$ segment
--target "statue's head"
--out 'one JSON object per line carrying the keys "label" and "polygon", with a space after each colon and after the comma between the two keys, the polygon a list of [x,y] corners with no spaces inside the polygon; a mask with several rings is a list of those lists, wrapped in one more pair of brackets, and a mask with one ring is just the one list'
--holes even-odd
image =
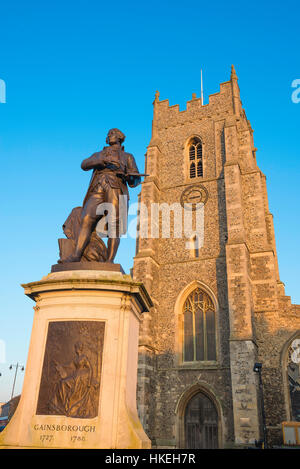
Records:
{"label": "statue's head", "polygon": [[112,128],[114,129],[110,129],[107,135],[106,142],[106,143],[111,145],[117,143],[123,144],[121,143],[123,143],[125,139],[125,135],[118,129],[116,128]]}

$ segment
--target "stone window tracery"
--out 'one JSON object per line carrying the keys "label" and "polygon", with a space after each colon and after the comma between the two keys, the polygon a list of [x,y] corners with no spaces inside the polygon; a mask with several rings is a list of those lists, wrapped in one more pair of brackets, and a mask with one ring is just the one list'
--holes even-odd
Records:
{"label": "stone window tracery", "polygon": [[191,141],[189,145],[189,176],[190,178],[203,177],[203,152],[202,143],[200,139],[196,137],[194,137]]}
{"label": "stone window tracery", "polygon": [[287,371],[289,392],[290,400],[291,420],[294,421],[300,422],[300,335],[294,339],[290,346],[288,350],[287,363]]}
{"label": "stone window tracery", "polygon": [[184,304],[183,311],[183,327],[184,331],[183,340],[183,362],[204,361],[216,361],[216,345],[215,322],[215,307],[209,295],[198,287],[188,296]]}

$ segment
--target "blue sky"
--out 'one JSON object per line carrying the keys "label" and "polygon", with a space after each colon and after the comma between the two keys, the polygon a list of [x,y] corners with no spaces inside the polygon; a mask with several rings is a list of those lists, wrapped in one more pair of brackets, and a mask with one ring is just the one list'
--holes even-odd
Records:
{"label": "blue sky", "polygon": [[[253,128],[258,164],[267,177],[270,208],[274,218],[280,273],[293,302],[300,303],[299,275],[299,155],[300,104],[292,103],[292,81],[300,77],[299,32],[299,2],[253,1],[249,4],[235,1],[222,2],[180,1],[123,2],[79,1],[25,2],[13,1],[1,4],[0,51],[0,78],[6,82],[8,102],[0,105],[1,204],[1,288],[0,339],[6,344],[6,363],[0,364],[0,402],[10,398],[14,372],[7,369],[11,363],[26,363],[33,317],[33,302],[25,296],[20,284],[40,279],[58,259],[57,239],[62,236],[61,226],[73,207],[81,204],[91,175],[80,170],[80,161],[104,145],[107,129],[118,126],[126,135],[126,149],[135,155],[140,170],[144,169],[144,154],[150,138],[153,100],[157,88],[162,99],[166,99],[184,109],[193,92],[200,94],[200,70],[203,69],[204,99],[219,90],[219,83],[229,80],[231,63],[235,65],[239,80],[242,102]],[[131,266],[135,248],[135,240],[123,239],[116,259],[128,271]],[[17,380],[16,393],[20,393],[23,376],[21,372]],[[134,202],[140,189],[136,188],[130,193]]]}

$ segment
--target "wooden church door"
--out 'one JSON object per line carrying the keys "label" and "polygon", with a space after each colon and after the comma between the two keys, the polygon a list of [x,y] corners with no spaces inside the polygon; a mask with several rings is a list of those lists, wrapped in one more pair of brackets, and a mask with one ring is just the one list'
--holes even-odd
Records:
{"label": "wooden church door", "polygon": [[192,449],[211,449],[218,448],[218,415],[214,404],[204,393],[199,393],[193,396],[187,405],[185,413],[185,448]]}

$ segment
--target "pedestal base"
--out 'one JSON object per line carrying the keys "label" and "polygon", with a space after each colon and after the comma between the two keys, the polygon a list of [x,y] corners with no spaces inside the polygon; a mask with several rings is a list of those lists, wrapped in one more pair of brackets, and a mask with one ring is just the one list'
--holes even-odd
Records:
{"label": "pedestal base", "polygon": [[120,272],[124,275],[124,272],[120,264],[116,264],[107,262],[103,262],[89,261],[91,262],[83,261],[78,262],[67,262],[55,264],[51,267],[51,272],[69,271],[74,270],[92,270],[108,272]]}
{"label": "pedestal base", "polygon": [[147,311],[151,305],[151,301],[143,285],[133,281],[130,277],[121,273],[73,270],[49,274],[40,281],[24,285],[25,293],[36,301],[34,320],[22,394],[18,407],[10,423],[0,435],[0,446],[8,448],[91,448],[113,449],[150,448],[151,444],[140,423],[136,408],[136,389],[139,322],[143,311]]}

